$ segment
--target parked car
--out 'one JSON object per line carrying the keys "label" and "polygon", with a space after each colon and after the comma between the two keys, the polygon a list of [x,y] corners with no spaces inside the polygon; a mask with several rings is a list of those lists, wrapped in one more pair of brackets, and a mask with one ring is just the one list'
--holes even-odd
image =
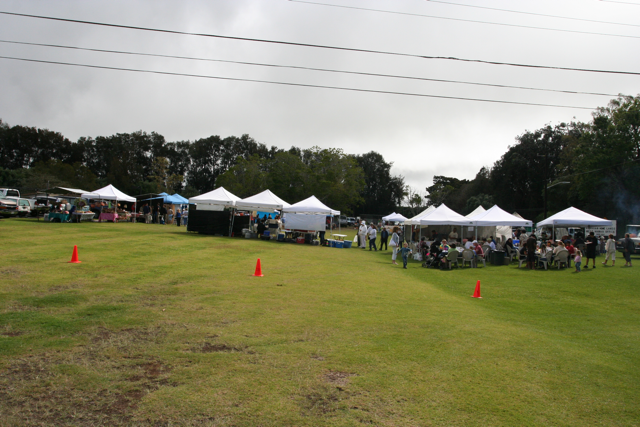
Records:
{"label": "parked car", "polygon": [[347,217],[343,215],[340,215],[339,218],[339,225],[342,226],[347,226]]}
{"label": "parked car", "polygon": [[25,217],[31,214],[31,204],[29,200],[20,198],[21,199],[17,199],[17,203],[18,215],[21,217]]}
{"label": "parked car", "polygon": [[0,215],[4,217],[14,217],[18,215],[18,200],[6,198],[2,198],[0,201]]}
{"label": "parked car", "polygon": [[348,217],[347,220],[347,226],[355,226],[356,222],[357,221],[355,217]]}
{"label": "parked car", "polygon": [[19,190],[15,189],[5,188],[0,188],[0,198],[19,199],[21,196]]}

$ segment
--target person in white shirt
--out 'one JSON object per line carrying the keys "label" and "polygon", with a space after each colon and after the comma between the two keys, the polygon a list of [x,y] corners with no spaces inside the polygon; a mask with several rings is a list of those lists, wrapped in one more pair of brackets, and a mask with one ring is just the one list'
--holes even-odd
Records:
{"label": "person in white shirt", "polygon": [[470,240],[465,243],[465,249],[472,249],[472,251],[474,247],[474,243],[478,243],[475,241],[470,241]]}
{"label": "person in white shirt", "polygon": [[449,240],[457,240],[458,238],[457,228],[454,227],[452,232],[450,233],[449,234]]}
{"label": "person in white shirt", "polygon": [[610,258],[612,261],[612,266],[615,266],[615,257],[616,247],[614,238],[613,234],[610,234],[608,239],[605,244],[606,257],[604,262],[601,263],[606,266],[607,262]]}
{"label": "person in white shirt", "polygon": [[496,250],[496,246],[494,241],[492,240],[494,239],[489,238],[488,241],[489,247],[490,245],[491,250],[495,251]]}
{"label": "person in white shirt", "polygon": [[364,221],[362,221],[358,231],[358,240],[360,248],[365,249],[366,249],[365,242],[366,244],[366,238],[367,228]]}
{"label": "person in white shirt", "polygon": [[368,231],[369,243],[369,250],[371,251],[373,246],[373,248],[377,251],[376,242],[377,233],[376,226],[372,224],[369,229]]}

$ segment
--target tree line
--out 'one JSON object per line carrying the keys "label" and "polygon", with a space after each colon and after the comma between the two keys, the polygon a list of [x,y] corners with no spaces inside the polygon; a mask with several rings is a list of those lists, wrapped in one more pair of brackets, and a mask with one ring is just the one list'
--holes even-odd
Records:
{"label": "tree line", "polygon": [[22,126],[10,126],[0,120],[0,185],[16,187],[27,193],[57,185],[93,190],[110,183],[131,196],[165,191],[189,197],[223,186],[240,197],[246,197],[268,188],[285,200],[294,203],[313,194],[329,206],[346,214],[387,214],[395,210],[410,216],[429,206],[443,203],[465,215],[480,205],[488,208],[495,204],[510,212],[518,211],[525,218],[537,221],[543,219],[546,205],[547,216],[572,205],[595,215],[618,220],[623,223],[640,222],[640,97],[621,96],[594,111],[592,120],[588,123],[574,122],[545,126],[537,130],[524,132],[491,167],[482,167],[472,180],[436,175],[431,186],[426,187],[426,198],[406,185],[403,177],[391,175],[392,163],[386,161],[382,155],[373,151],[362,155],[349,154],[335,148],[283,149],[257,142],[248,135],[226,137],[212,136],[194,141],[167,142],[161,134],[140,132],[92,138],[84,137],[73,143],[58,132]]}
{"label": "tree line", "polygon": [[554,126],[548,125],[534,131],[527,131],[517,137],[516,142],[491,168],[482,167],[473,180],[467,180],[444,176],[435,176],[432,185],[427,187],[426,206],[444,204],[463,214],[469,213],[479,205],[488,208],[495,204],[510,212],[516,211],[526,218],[536,221],[543,220],[546,200],[547,216],[573,206],[597,216],[616,219],[623,224],[640,222],[640,96],[620,96],[593,112],[591,121],[587,123],[578,122],[562,123]]}
{"label": "tree line", "polygon": [[130,195],[141,195],[165,191],[189,197],[210,191],[220,186],[243,198],[268,189],[292,204],[313,194],[326,204],[347,214],[388,213],[400,204],[405,194],[404,177],[391,175],[392,163],[386,162],[382,155],[372,152],[361,155],[348,154],[339,149],[324,149],[317,147],[302,149],[295,147],[285,150],[259,143],[248,135],[226,137],[212,136],[194,141],[167,142],[163,136],[154,132],[148,133],[140,131],[103,137],[83,137],[74,143],[58,132],[19,125],[10,126],[0,120],[0,185],[15,187],[26,193],[58,186],[84,189],[90,191],[109,184]]}

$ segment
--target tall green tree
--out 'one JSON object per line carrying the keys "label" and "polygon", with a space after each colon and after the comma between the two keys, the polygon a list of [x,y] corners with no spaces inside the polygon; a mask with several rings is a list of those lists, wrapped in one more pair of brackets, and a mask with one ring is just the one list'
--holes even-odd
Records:
{"label": "tall green tree", "polygon": [[365,184],[361,191],[363,201],[358,208],[358,213],[371,214],[388,214],[395,211],[407,194],[403,176],[391,176],[392,162],[386,162],[383,156],[376,152],[373,151],[356,157],[357,161],[364,173]]}

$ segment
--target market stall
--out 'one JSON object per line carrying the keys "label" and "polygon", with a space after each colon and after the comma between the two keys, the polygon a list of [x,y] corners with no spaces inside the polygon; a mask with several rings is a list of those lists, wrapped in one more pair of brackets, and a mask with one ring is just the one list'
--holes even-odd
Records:
{"label": "market stall", "polygon": [[280,211],[291,206],[291,205],[280,198],[269,190],[266,190],[258,194],[237,201],[235,205],[237,211],[247,211],[251,213],[259,211],[270,212],[276,213],[276,211]]}
{"label": "market stall", "polygon": [[552,236],[556,237],[555,234],[556,228],[561,227],[565,228],[570,227],[579,227],[600,226],[609,226],[613,225],[613,221],[597,217],[587,213],[574,207],[570,207],[547,218],[536,224],[538,228],[543,227],[551,227],[553,231]]}
{"label": "market stall", "polygon": [[212,191],[188,199],[189,207],[187,230],[204,234],[214,234],[228,236],[240,236],[242,228],[248,228],[250,216],[243,216],[236,221],[235,204],[240,198],[229,192],[224,187],[220,187]]}
{"label": "market stall", "polygon": [[90,200],[105,201],[110,204],[100,210],[99,221],[111,221],[116,222],[120,219],[128,219],[130,212],[123,209],[118,209],[118,202],[124,202],[133,203],[134,207],[133,211],[135,212],[135,208],[136,198],[127,195],[110,184],[100,189],[94,191],[80,194],[82,198]]}
{"label": "market stall", "polygon": [[[340,211],[334,210],[326,206],[318,199],[313,195],[308,198],[296,203],[282,209],[284,222],[284,229],[285,233],[291,233],[290,238],[296,238],[303,237],[306,243],[310,243],[314,239],[317,232],[325,233],[326,227],[326,217],[331,216],[340,215]],[[333,234],[337,241],[342,242],[347,235]]]}

